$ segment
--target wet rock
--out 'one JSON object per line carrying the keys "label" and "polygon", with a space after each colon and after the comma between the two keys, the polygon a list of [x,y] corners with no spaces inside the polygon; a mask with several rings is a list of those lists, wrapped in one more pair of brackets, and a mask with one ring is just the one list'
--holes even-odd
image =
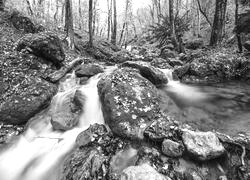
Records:
{"label": "wet rock", "polygon": [[164,84],[167,84],[168,80],[165,74],[161,71],[159,69],[155,68],[148,63],[141,61],[134,62],[130,61],[127,61],[120,66],[123,67],[129,67],[134,68],[139,70],[141,75],[145,78],[149,80],[149,81],[157,86],[160,86]]}
{"label": "wet rock", "polygon": [[168,49],[163,49],[161,52],[160,57],[164,59],[173,58],[175,58],[177,55],[175,52]]}
{"label": "wet rock", "polygon": [[26,84],[20,84],[20,87],[17,87],[22,89],[15,92],[13,92],[0,103],[0,120],[7,123],[17,124],[21,124],[26,123],[29,119],[30,118],[40,111],[45,107],[49,105],[51,99],[56,92],[57,90],[57,86],[48,82],[45,81],[38,78],[28,78],[25,80],[29,82],[25,85]]}
{"label": "wet rock", "polygon": [[187,74],[190,68],[190,64],[184,64],[186,65],[175,68],[173,72],[178,78],[182,78],[185,74]]}
{"label": "wet rock", "polygon": [[204,42],[200,37],[199,39],[188,40],[188,41],[184,43],[186,44],[184,44],[187,49],[189,49],[194,50],[199,49],[203,47],[204,47]]}
{"label": "wet rock", "polygon": [[19,40],[19,41],[16,48],[19,52],[20,51],[25,48],[33,54],[39,57],[41,57],[48,61],[52,62],[56,67],[61,67],[63,62],[65,58],[65,54],[62,45],[61,41],[57,36],[52,33],[46,32],[40,32],[42,33],[34,34],[28,34]]}
{"label": "wet rock", "polygon": [[83,62],[83,60],[81,59],[76,59],[71,63],[69,64],[64,66],[57,71],[44,75],[42,75],[43,79],[45,79],[50,82],[55,83],[56,83],[64,77],[64,76],[75,68]]}
{"label": "wet rock", "polygon": [[90,127],[86,130],[81,133],[77,136],[76,143],[78,146],[79,147],[84,146],[95,140],[99,138],[108,132],[107,128],[103,125],[97,124],[93,124],[95,125],[90,125]]}
{"label": "wet rock", "polygon": [[209,52],[208,54],[204,55],[201,57],[197,58],[190,63],[181,68],[177,68],[175,71],[178,76],[182,82],[186,82],[195,83],[199,82],[204,83],[214,83],[223,82],[227,80],[235,80],[241,78],[242,66],[247,60],[241,56],[240,59],[237,55],[233,54],[224,53],[218,52]]}
{"label": "wet rock", "polygon": [[93,47],[89,47],[89,45],[88,41],[84,41],[80,40],[82,41],[76,41],[76,47],[80,52],[82,55],[86,55],[86,52],[93,56],[95,59],[99,60],[103,60],[107,62],[108,62],[111,57],[112,57],[114,53],[120,51],[121,49],[117,46],[114,45],[108,41],[102,40],[95,40],[93,43]]}
{"label": "wet rock", "polygon": [[170,180],[170,178],[164,176],[158,173],[154,168],[147,164],[143,164],[139,166],[132,166],[125,169],[122,174],[121,179],[122,180],[146,180],[144,179],[151,180]]}
{"label": "wet rock", "polygon": [[94,64],[84,64],[82,65],[78,68],[76,69],[76,73],[75,71],[77,77],[90,77],[100,73],[104,72],[103,68],[101,66]]}
{"label": "wet rock", "polygon": [[165,137],[166,138],[173,138],[175,136],[175,132],[178,128],[175,123],[174,123],[169,119],[166,117],[162,117],[156,120],[150,125],[146,128],[144,132],[144,136],[154,141],[163,141]]}
{"label": "wet rock", "polygon": [[86,85],[89,79],[88,77],[84,77],[80,78],[80,85]]}
{"label": "wet rock", "polygon": [[193,155],[193,156],[199,160],[205,161],[206,160],[214,159],[219,157],[225,153],[225,149],[221,143],[220,142],[215,133],[209,132],[197,132],[189,130],[183,130],[183,132],[182,136],[183,142],[188,152]]}
{"label": "wet rock", "polygon": [[172,66],[170,65],[168,60],[161,58],[155,58],[151,63],[152,66],[162,69],[172,69]]}
{"label": "wet rock", "polygon": [[250,41],[246,41],[243,45],[245,49],[248,49],[246,50],[250,51]]}
{"label": "wet rock", "polygon": [[20,12],[14,11],[13,11],[10,17],[10,20],[15,28],[22,31],[26,33],[36,33],[38,32],[43,29],[41,28],[40,28],[33,23],[28,17],[23,16]]}
{"label": "wet rock", "polygon": [[122,68],[114,71],[109,75],[101,79],[98,84],[98,90],[100,97],[101,102],[105,121],[109,126],[114,133],[118,135],[123,137],[130,138],[143,139],[143,132],[149,123],[158,117],[160,108],[159,105],[159,96],[156,88],[152,83],[141,76],[138,71],[128,68]]}
{"label": "wet rock", "polygon": [[95,180],[102,179],[104,178],[107,172],[107,170],[104,165],[107,161],[107,157],[102,154],[101,150],[96,147],[92,146],[86,146],[88,147],[79,148],[73,151],[73,153],[68,157],[64,163],[61,178],[59,179],[64,180],[70,180],[68,179],[75,180],[80,180],[91,179]]}
{"label": "wet rock", "polygon": [[171,141],[173,140],[165,139],[162,144],[162,150],[163,154],[167,155],[165,156],[174,157],[181,157],[184,151],[184,149],[183,145],[177,142]]}
{"label": "wet rock", "polygon": [[79,121],[80,115],[81,115],[85,100],[85,97],[78,89],[75,93],[71,92],[65,96],[60,96],[60,94],[59,94],[54,98],[54,102],[52,102],[51,123],[54,129],[57,130],[68,130],[74,127]]}
{"label": "wet rock", "polygon": [[183,62],[177,59],[172,58],[168,58],[170,59],[167,59],[168,63],[173,67],[178,66],[182,66],[183,64]]}
{"label": "wet rock", "polygon": [[24,127],[19,125],[15,125],[9,124],[0,123],[0,151],[1,149],[1,144],[5,144],[11,141],[13,137],[15,137],[19,135],[24,131]]}
{"label": "wet rock", "polygon": [[126,50],[120,50],[122,51],[115,52],[111,57],[109,60],[110,62],[117,63],[123,63],[127,61],[131,61],[136,58],[128,51]]}

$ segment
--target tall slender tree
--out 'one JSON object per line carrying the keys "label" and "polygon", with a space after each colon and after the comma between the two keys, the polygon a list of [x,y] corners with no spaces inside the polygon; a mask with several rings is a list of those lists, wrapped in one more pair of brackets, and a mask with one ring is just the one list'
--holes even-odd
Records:
{"label": "tall slender tree", "polygon": [[112,29],[111,42],[112,44],[116,45],[117,30],[117,15],[116,4],[116,0],[113,0],[113,25]]}
{"label": "tall slender tree", "polygon": [[178,49],[178,46],[176,36],[175,30],[174,15],[174,2],[173,0],[169,0],[169,16],[170,26],[171,40],[175,48]]}
{"label": "tall slender tree", "polygon": [[66,32],[67,36],[66,34],[66,39],[68,42],[69,47],[72,49],[74,49],[74,35],[73,22],[72,5],[72,0],[65,0],[65,28]]}
{"label": "tall slender tree", "polygon": [[216,44],[221,43],[223,36],[223,29],[225,22],[225,17],[227,4],[227,0],[216,0],[216,5],[213,24],[211,35],[210,41],[210,45],[213,46],[218,45]]}
{"label": "tall slender tree", "polygon": [[93,0],[89,0],[89,24],[88,22],[89,26],[89,46],[92,47],[93,47]]}
{"label": "tall slender tree", "polygon": [[0,0],[0,11],[3,11],[5,6],[4,4],[4,0]]}
{"label": "tall slender tree", "polygon": [[[236,28],[236,33],[238,48],[239,52],[242,52],[243,48],[242,47],[241,34],[240,36],[239,30],[238,32]],[[239,2],[238,0],[235,0],[235,26],[237,29],[238,21],[238,16]]]}

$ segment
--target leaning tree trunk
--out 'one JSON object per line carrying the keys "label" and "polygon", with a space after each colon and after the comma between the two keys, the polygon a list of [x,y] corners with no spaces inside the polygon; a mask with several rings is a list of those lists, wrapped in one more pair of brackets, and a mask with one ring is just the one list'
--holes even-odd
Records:
{"label": "leaning tree trunk", "polygon": [[238,21],[238,8],[239,4],[238,0],[235,0],[235,21],[236,35],[237,39],[238,47],[239,52],[242,52],[243,49],[242,46],[241,36],[237,29]]}
{"label": "leaning tree trunk", "polygon": [[93,25],[92,27],[93,23],[93,0],[89,0],[89,46],[92,47],[93,47]]}
{"label": "leaning tree trunk", "polygon": [[4,0],[0,0],[0,11],[4,11]]}
{"label": "leaning tree trunk", "polygon": [[227,4],[227,0],[216,0],[216,5],[214,18],[212,30],[211,35],[210,41],[210,45],[213,46],[218,45],[216,44],[221,43],[223,36],[223,29],[225,21],[225,17]]}
{"label": "leaning tree trunk", "polygon": [[65,0],[65,25],[66,35],[67,33],[66,39],[68,42],[69,47],[72,49],[74,49],[74,37],[73,22],[72,5],[72,1],[70,0]]}
{"label": "leaning tree trunk", "polygon": [[116,4],[116,0],[113,0],[113,12],[114,10],[113,15],[113,26],[112,30],[111,43],[114,45],[116,45],[117,29],[117,17]]}

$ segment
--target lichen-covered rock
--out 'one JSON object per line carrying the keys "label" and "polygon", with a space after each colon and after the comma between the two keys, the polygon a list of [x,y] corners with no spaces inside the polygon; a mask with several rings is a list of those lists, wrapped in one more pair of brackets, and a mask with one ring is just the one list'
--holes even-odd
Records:
{"label": "lichen-covered rock", "polygon": [[147,164],[143,164],[139,166],[132,166],[125,169],[122,174],[121,179],[122,180],[156,180],[170,180],[170,178],[164,176],[157,172],[154,168]]}
{"label": "lichen-covered rock", "polygon": [[88,147],[79,148],[73,151],[73,153],[68,157],[64,163],[62,174],[60,179],[63,180],[84,180],[88,179],[97,180],[103,177],[106,175],[104,163],[107,161],[107,157],[103,155],[103,153],[98,148],[91,146],[86,146]]}
{"label": "lichen-covered rock", "polygon": [[52,103],[51,118],[51,123],[54,129],[57,130],[68,130],[74,127],[79,121],[80,116],[82,112],[85,101],[85,97],[78,89],[75,93],[71,91],[69,92],[65,95],[65,92],[61,92],[57,94],[54,98]]}
{"label": "lichen-covered rock", "polygon": [[33,116],[45,107],[50,104],[50,100],[56,92],[57,90],[57,86],[38,78],[32,78],[28,79],[29,78],[23,80],[29,81],[27,83],[23,84],[18,84],[22,87],[18,87],[16,88],[21,88],[23,90],[18,90],[15,92],[13,92],[0,103],[0,120],[4,122],[15,124],[22,124],[26,122]]}
{"label": "lichen-covered rock", "polygon": [[168,80],[167,76],[161,71],[159,69],[155,68],[148,63],[147,62],[139,61],[134,62],[130,61],[127,61],[120,66],[123,67],[129,67],[134,68],[139,70],[141,75],[145,78],[149,80],[152,83],[157,86],[160,86],[164,84],[167,84]]}
{"label": "lichen-covered rock", "polygon": [[122,68],[114,71],[109,75],[101,79],[98,84],[98,90],[103,110],[104,118],[106,122],[114,133],[120,136],[135,139],[133,138],[139,139],[143,138],[143,132],[145,128],[149,125],[149,123],[158,118],[160,109],[159,104],[159,96],[156,87],[149,81],[141,76],[138,71],[128,68]]}
{"label": "lichen-covered rock", "polygon": [[171,157],[181,157],[184,151],[184,148],[182,144],[171,140],[169,139],[165,139],[162,144],[162,151],[164,155]]}
{"label": "lichen-covered rock", "polygon": [[168,60],[167,59],[159,58],[154,58],[153,61],[152,60],[150,64],[155,67],[162,69],[170,69],[174,68],[170,65]]}
{"label": "lichen-covered rock", "polygon": [[28,17],[23,16],[20,12],[17,11],[13,11],[11,15],[10,16],[10,20],[15,28],[22,31],[26,33],[36,33],[43,30],[44,29],[40,27],[40,28],[33,23]]}
{"label": "lichen-covered rock", "polygon": [[96,75],[96,74],[104,72],[104,69],[100,66],[96,64],[85,64],[81,65],[81,66],[77,68],[75,72],[77,77],[90,77]]}
{"label": "lichen-covered rock", "polygon": [[40,32],[42,33],[34,34],[28,34],[18,41],[16,49],[19,51],[26,48],[27,49],[33,54],[39,57],[41,57],[48,61],[52,62],[56,67],[61,67],[63,62],[65,58],[65,54],[62,45],[61,40],[55,34],[48,32]]}
{"label": "lichen-covered rock", "polygon": [[183,132],[182,136],[183,142],[188,152],[193,155],[193,156],[199,160],[205,161],[206,160],[214,159],[219,157],[225,153],[225,149],[221,143],[220,142],[215,133],[211,132],[197,132],[189,130],[183,130]]}
{"label": "lichen-covered rock", "polygon": [[163,141],[165,137],[166,138],[173,138],[177,135],[175,133],[178,128],[178,126],[174,123],[167,117],[162,117],[156,120],[146,128],[144,132],[144,136],[154,141]]}
{"label": "lichen-covered rock", "polygon": [[177,56],[176,52],[168,49],[162,49],[161,52],[160,57],[164,59],[173,58],[175,58]]}
{"label": "lichen-covered rock", "polygon": [[95,141],[94,140],[99,138],[108,132],[107,128],[103,125],[97,124],[93,124],[95,125],[90,125],[90,127],[89,128],[78,135],[76,141],[77,146],[82,147],[80,146],[84,146],[90,143],[91,142]]}
{"label": "lichen-covered rock", "polygon": [[207,52],[207,54],[195,59],[190,63],[186,64],[175,69],[174,73],[175,72],[182,82],[188,82],[195,83],[199,82],[206,83],[216,83],[231,80],[241,79],[242,77],[242,71],[244,71],[244,69],[243,64],[247,61],[246,58],[238,56],[239,55],[233,54],[228,54],[228,52],[216,52],[210,51],[212,52]]}

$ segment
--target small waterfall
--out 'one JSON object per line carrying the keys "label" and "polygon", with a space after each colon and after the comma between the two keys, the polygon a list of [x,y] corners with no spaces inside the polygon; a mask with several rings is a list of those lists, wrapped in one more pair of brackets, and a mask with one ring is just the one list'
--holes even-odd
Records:
{"label": "small waterfall", "polygon": [[168,83],[163,89],[170,98],[175,102],[178,107],[183,108],[190,106],[197,106],[199,107],[202,103],[211,99],[212,97],[208,95],[209,94],[203,92],[198,88],[187,85],[173,79],[173,74],[172,76],[173,70],[169,69],[159,69],[167,76],[168,79]]}
{"label": "small waterfall", "polygon": [[[75,143],[75,140],[78,134],[88,128],[90,124],[99,123],[104,123],[101,107],[97,90],[97,84],[100,78],[100,75],[92,77],[86,85],[80,86],[74,73],[67,75],[66,80],[60,84],[58,93],[53,98],[50,108],[41,115],[37,115],[30,124],[26,132],[9,148],[0,154],[0,180],[53,180],[57,179],[60,169],[58,168],[65,156],[73,147]],[[54,131],[50,121],[49,112],[54,108],[60,108],[65,97],[75,92],[78,88],[86,97],[85,105],[78,126],[65,132],[58,131]]]}

